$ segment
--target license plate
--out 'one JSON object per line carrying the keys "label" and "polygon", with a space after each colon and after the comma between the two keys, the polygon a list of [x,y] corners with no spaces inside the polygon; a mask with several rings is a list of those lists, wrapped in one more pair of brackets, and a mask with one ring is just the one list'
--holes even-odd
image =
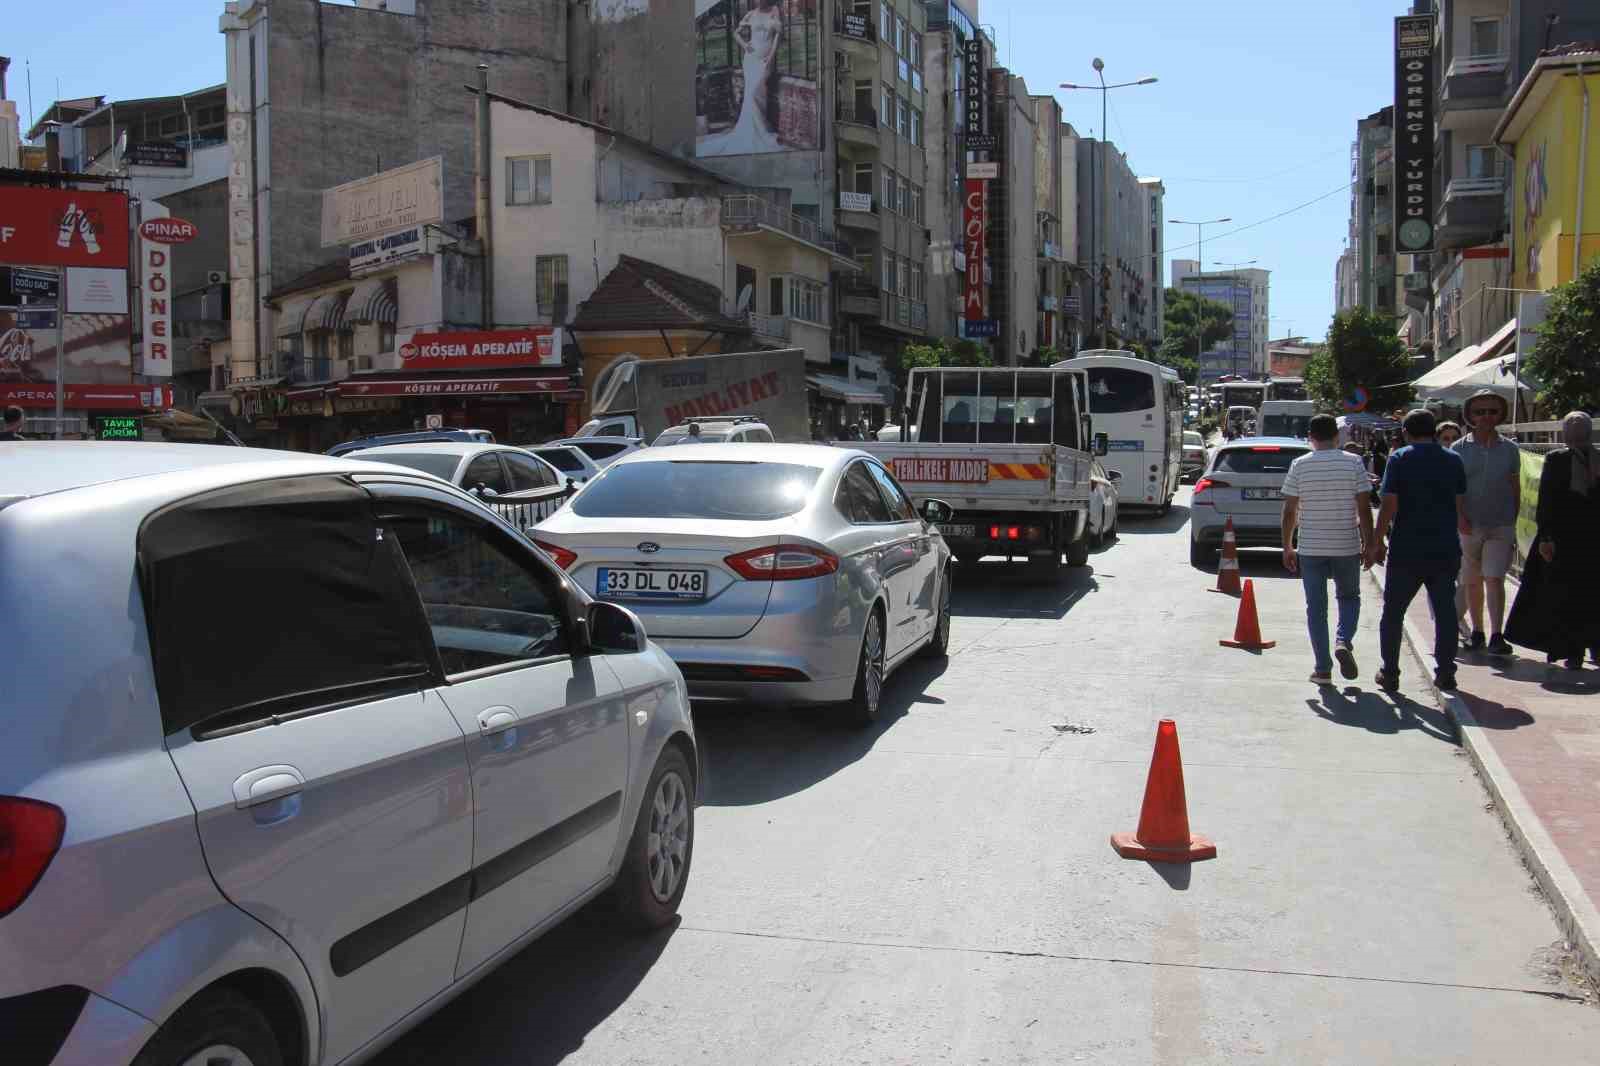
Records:
{"label": "license plate", "polygon": [[974,539],[976,531],[974,524],[942,524],[937,527],[943,537],[962,539]]}
{"label": "license plate", "polygon": [[1246,500],[1280,500],[1282,495],[1280,490],[1273,488],[1243,488],[1241,497]]}
{"label": "license plate", "polygon": [[596,589],[598,596],[610,598],[697,601],[706,598],[707,574],[702,570],[681,570],[601,567],[597,570]]}

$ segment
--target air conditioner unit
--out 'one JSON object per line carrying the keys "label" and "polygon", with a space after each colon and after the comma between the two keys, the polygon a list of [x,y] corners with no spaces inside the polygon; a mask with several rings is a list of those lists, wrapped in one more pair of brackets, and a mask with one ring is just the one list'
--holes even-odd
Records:
{"label": "air conditioner unit", "polygon": [[207,285],[219,285],[228,283],[228,274],[224,271],[212,270],[207,272]]}
{"label": "air conditioner unit", "polygon": [[1403,289],[1407,292],[1427,291],[1430,287],[1429,276],[1426,272],[1415,271],[1407,273],[1403,276]]}

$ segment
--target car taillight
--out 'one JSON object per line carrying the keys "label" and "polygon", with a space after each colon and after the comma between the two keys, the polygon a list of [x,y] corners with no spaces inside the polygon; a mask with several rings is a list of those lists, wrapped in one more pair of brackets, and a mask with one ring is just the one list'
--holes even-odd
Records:
{"label": "car taillight", "polygon": [[558,567],[563,570],[568,570],[577,559],[576,553],[562,547],[540,540],[535,539],[533,543],[551,557]]}
{"label": "car taillight", "polygon": [[793,580],[823,576],[837,572],[840,562],[837,556],[823,549],[797,544],[781,544],[775,546],[756,549],[726,557],[725,563],[742,577],[752,580]]}
{"label": "car taillight", "polygon": [[1194,497],[1213,488],[1224,488],[1231,487],[1229,483],[1225,481],[1208,477],[1201,477],[1194,487],[1193,493]]}
{"label": "car taillight", "polygon": [[52,804],[22,798],[0,797],[0,917],[4,917],[21,905],[35,887],[60,848],[65,826],[65,814]]}

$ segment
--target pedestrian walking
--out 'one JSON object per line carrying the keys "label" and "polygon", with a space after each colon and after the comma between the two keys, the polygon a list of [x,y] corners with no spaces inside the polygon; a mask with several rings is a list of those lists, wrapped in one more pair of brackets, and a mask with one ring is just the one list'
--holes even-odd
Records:
{"label": "pedestrian walking", "polygon": [[1441,447],[1452,448],[1455,443],[1460,440],[1463,434],[1462,427],[1454,421],[1447,421],[1439,424],[1437,432],[1437,440]]}
{"label": "pedestrian walking", "polygon": [[[1456,617],[1471,616],[1467,648],[1503,657],[1514,653],[1502,633],[1506,607],[1505,582],[1516,548],[1515,524],[1520,505],[1521,463],[1519,446],[1499,434],[1498,427],[1509,415],[1509,405],[1505,398],[1486,388],[1472,395],[1464,406],[1464,417],[1473,431],[1455,444],[1453,450],[1462,460],[1467,477],[1466,515],[1461,527],[1462,565],[1456,603]],[[1484,629],[1486,608],[1490,632],[1486,640]]]}
{"label": "pedestrian walking", "polygon": [[1581,669],[1586,648],[1600,664],[1600,616],[1593,608],[1600,599],[1600,552],[1595,551],[1595,533],[1600,527],[1600,449],[1594,444],[1592,418],[1584,412],[1572,412],[1563,421],[1564,447],[1546,455],[1538,496],[1536,536],[1505,631],[1512,643],[1547,653],[1547,662],[1564,659],[1567,669]]}
{"label": "pedestrian walking", "polygon": [[1457,626],[1454,615],[1455,589],[1461,558],[1460,523],[1465,520],[1466,476],[1460,457],[1435,443],[1436,421],[1431,412],[1419,408],[1406,415],[1403,424],[1407,444],[1390,456],[1381,488],[1382,503],[1368,557],[1374,564],[1387,561],[1380,628],[1381,667],[1374,681],[1384,691],[1396,691],[1399,684],[1399,658],[1405,614],[1420,588],[1426,588],[1434,619],[1435,686],[1444,691],[1455,690]]}
{"label": "pedestrian walking", "polygon": [[[1343,678],[1354,681],[1359,671],[1352,647],[1360,611],[1360,572],[1375,530],[1370,503],[1371,481],[1361,459],[1337,447],[1338,427],[1332,415],[1320,414],[1309,419],[1308,434],[1312,450],[1292,462],[1281,489],[1284,499],[1281,522],[1284,567],[1301,576],[1306,600],[1308,631],[1315,663],[1309,680],[1316,685],[1332,685],[1332,664],[1336,658]],[[1336,640],[1329,656],[1327,583],[1333,580],[1337,605]]]}
{"label": "pedestrian walking", "polygon": [[1386,466],[1390,453],[1389,443],[1381,433],[1375,435],[1372,441],[1369,453],[1371,473],[1381,480],[1385,474]]}
{"label": "pedestrian walking", "polygon": [[0,434],[0,441],[21,441],[26,440],[21,431],[24,423],[25,413],[21,407],[11,405],[5,407],[3,416],[4,422],[4,427]]}

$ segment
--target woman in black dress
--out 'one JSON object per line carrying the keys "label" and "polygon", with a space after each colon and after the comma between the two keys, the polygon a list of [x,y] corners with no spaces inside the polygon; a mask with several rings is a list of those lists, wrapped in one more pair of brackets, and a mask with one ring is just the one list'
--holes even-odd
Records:
{"label": "woman in black dress", "polygon": [[1596,547],[1596,532],[1600,530],[1600,451],[1594,443],[1591,417],[1576,411],[1562,421],[1565,446],[1546,456],[1540,483],[1537,512],[1538,529],[1506,629],[1508,641],[1547,653],[1550,663],[1563,658],[1568,669],[1581,669],[1585,650],[1593,651],[1600,662],[1600,615],[1594,608],[1600,600],[1600,553]]}

